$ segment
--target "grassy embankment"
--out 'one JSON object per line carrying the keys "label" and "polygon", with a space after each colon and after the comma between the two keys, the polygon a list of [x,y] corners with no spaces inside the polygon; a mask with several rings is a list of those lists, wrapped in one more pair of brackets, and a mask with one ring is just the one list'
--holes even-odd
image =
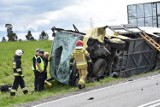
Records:
{"label": "grassy embankment", "polygon": [[[33,72],[31,68],[32,62],[32,60],[31,60],[35,52],[36,47],[37,48],[40,48],[44,50],[44,51],[48,51],[50,52],[52,41],[23,41],[21,42],[12,42],[0,43],[0,85],[5,84],[12,84],[14,77],[12,74],[12,64],[14,53],[16,49],[20,49],[24,50],[24,54],[22,58],[22,63],[23,73],[25,77],[24,78],[25,81],[29,91],[31,92],[33,89],[33,85],[34,77]],[[19,88],[17,92],[17,95],[13,98],[12,99],[9,95],[9,93],[0,93],[0,105],[1,107],[8,106],[10,107],[14,105],[21,104],[23,103],[46,98],[50,96],[52,96],[69,92],[78,90],[77,87],[73,87],[61,84],[60,83],[56,81],[52,81],[53,83],[53,87],[42,92],[37,92],[33,94],[25,95],[23,94],[21,89]],[[97,82],[87,84],[87,87],[94,86],[100,84],[101,84],[115,80],[116,79],[110,78],[106,78]]]}

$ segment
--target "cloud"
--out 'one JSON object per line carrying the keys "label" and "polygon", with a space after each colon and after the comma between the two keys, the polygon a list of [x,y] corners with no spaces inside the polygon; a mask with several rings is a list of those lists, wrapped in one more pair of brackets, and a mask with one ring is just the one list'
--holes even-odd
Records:
{"label": "cloud", "polygon": [[[33,0],[35,1],[29,0],[14,0],[10,2],[9,2],[5,0],[1,0],[0,3],[0,19],[1,19],[0,23],[1,25],[6,23],[10,23],[17,28],[16,26],[20,26],[18,25],[22,24],[22,26],[20,30],[24,29],[25,30],[27,29],[25,28],[30,28],[31,24],[32,23],[34,22],[38,25],[37,23],[40,23],[36,20],[42,20],[45,25],[46,23],[46,21],[44,22],[45,19],[43,19],[43,14],[50,12],[48,11],[53,11],[60,10],[65,7],[66,7],[65,5],[69,6],[70,4],[70,0],[65,0],[61,1],[57,0],[44,0],[46,1],[38,0]],[[14,29],[17,30],[19,29]]]}
{"label": "cloud", "polygon": [[3,32],[7,31],[6,30],[4,26],[0,26],[0,33],[2,31]]}
{"label": "cloud", "polygon": [[[90,26],[91,18],[93,23],[94,27],[101,26],[109,25],[126,24],[127,22],[127,5],[136,3],[140,3],[139,2],[139,0],[114,0],[110,1],[106,0],[12,0],[8,2],[7,0],[1,0],[0,3],[0,36],[1,36],[6,33],[4,25],[7,23],[11,23],[13,26],[13,31],[17,33],[17,35],[21,35],[20,37],[24,37],[22,35],[27,34],[27,31],[30,30],[37,35],[43,30],[49,32],[51,32],[50,28],[54,26],[59,27],[61,27],[65,29],[73,29],[72,24],[75,24],[80,31],[85,32],[89,29],[91,25]],[[140,2],[150,2],[153,0],[141,0]]]}
{"label": "cloud", "polygon": [[[76,24],[76,25],[81,27],[79,28],[89,28],[90,24],[90,19],[92,19],[95,26],[103,26],[107,24],[114,24],[127,23],[127,20],[124,19],[124,14],[127,14],[125,13],[120,15],[121,9],[116,9],[119,5],[120,4],[116,4],[113,6],[110,5],[110,2],[109,2],[105,0],[101,0],[101,2],[100,2],[96,0],[77,0],[77,2],[73,5],[62,9],[57,13],[59,14],[58,17],[59,17],[58,19],[59,25],[62,25],[63,27],[67,27],[71,26],[72,23]],[[122,7],[120,8],[127,8],[126,5],[122,5]],[[64,21],[65,23],[65,24],[63,23]],[[55,12],[54,14],[56,14]],[[55,21],[54,19],[53,21]],[[69,25],[66,25],[67,24]]]}

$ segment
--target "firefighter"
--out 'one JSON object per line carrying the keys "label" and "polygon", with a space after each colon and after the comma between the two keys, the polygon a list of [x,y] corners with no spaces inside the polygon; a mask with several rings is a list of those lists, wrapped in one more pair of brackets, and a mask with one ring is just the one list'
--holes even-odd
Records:
{"label": "firefighter", "polygon": [[15,54],[13,64],[13,68],[14,80],[12,88],[10,94],[10,96],[15,96],[16,94],[16,92],[20,84],[21,89],[22,89],[24,94],[27,94],[28,92],[27,87],[26,89],[25,83],[23,79],[24,76],[22,74],[21,59],[21,55],[22,56],[24,52],[21,50],[19,49],[15,51]]}
{"label": "firefighter", "polygon": [[88,65],[87,62],[90,63],[92,63],[91,59],[89,54],[85,48],[83,48],[83,42],[80,40],[79,39],[76,43],[76,48],[71,56],[71,66],[73,66],[73,62],[75,58],[76,66],[77,70],[78,69],[79,78],[78,85],[79,89],[85,88],[85,80],[88,73],[87,70]]}
{"label": "firefighter", "polygon": [[36,68],[36,62],[37,58],[39,55],[40,48],[38,48],[35,50],[35,54],[32,59],[32,69],[34,73],[35,78],[34,81],[34,91],[38,90],[37,89],[36,84],[38,84],[36,80],[38,80],[38,75],[36,75],[36,72],[38,72],[37,69],[39,68]]}
{"label": "firefighter", "polygon": [[45,66],[43,58],[44,51],[42,50],[39,51],[39,56],[37,57],[36,64],[36,70],[37,68],[36,73],[36,78],[37,76],[36,81],[37,85],[36,83],[36,88],[37,90],[35,91],[40,91],[44,90],[44,68]]}

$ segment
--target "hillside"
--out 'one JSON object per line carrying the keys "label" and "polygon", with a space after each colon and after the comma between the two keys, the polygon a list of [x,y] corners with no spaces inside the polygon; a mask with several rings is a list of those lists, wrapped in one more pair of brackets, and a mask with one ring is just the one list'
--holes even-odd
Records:
{"label": "hillside", "polygon": [[[33,85],[34,80],[34,76],[33,72],[31,68],[32,64],[32,58],[35,52],[36,47],[37,48],[40,48],[46,51],[50,52],[52,41],[23,41],[19,42],[12,42],[0,43],[0,60],[1,58],[0,67],[0,85],[5,84],[12,84],[14,78],[12,68],[12,64],[14,53],[16,49],[21,49],[24,51],[24,55],[22,57],[22,63],[23,73],[25,77],[24,78],[27,87],[30,93],[32,92],[34,88]],[[21,89],[19,88],[15,97],[11,98],[9,93],[1,93],[0,91],[0,103],[1,107],[12,107],[17,105],[24,106],[24,102],[26,105],[26,102],[32,102],[33,104],[33,101],[41,103],[39,102],[42,100],[44,100],[52,97],[56,97],[58,95],[63,95],[66,93],[72,92],[80,89],[76,88],[78,87],[73,87],[66,85],[60,83],[54,80],[52,81],[53,87],[41,92],[36,92],[32,94],[24,95]],[[105,84],[108,82],[116,80],[117,79],[111,78],[106,78],[97,82],[87,84],[87,87],[90,87],[95,86],[101,84]],[[49,77],[49,72],[48,75]]]}
{"label": "hillside", "polygon": [[13,78],[12,71],[13,73],[12,68],[12,63],[14,54],[16,49],[22,49],[24,51],[24,55],[22,57],[22,64],[23,72],[26,77],[25,78],[26,80],[30,80],[29,77],[32,76],[32,71],[31,67],[32,63],[32,58],[35,53],[35,49],[38,48],[40,48],[44,50],[45,51],[46,51],[50,52],[52,41],[24,41],[20,42],[12,42],[0,43],[0,60],[1,58],[0,67],[0,84],[11,83],[12,83],[11,78]]}
{"label": "hillside", "polygon": [[[22,41],[20,42],[12,42],[0,43],[0,62],[0,85],[5,84],[12,84],[14,78],[13,74],[12,65],[13,57],[16,49],[22,49],[24,51],[24,55],[22,57],[22,66],[24,77],[25,75],[24,79],[26,83],[27,88],[28,86],[29,91],[32,91],[33,89],[33,85],[34,77],[33,72],[31,68],[32,64],[32,58],[35,53],[35,49],[38,48],[40,48],[46,51],[50,52],[52,41]],[[1,92],[0,97],[0,104],[4,105],[2,106],[8,105],[4,103],[9,103],[9,101],[5,101],[5,99],[9,97],[9,93],[6,93],[2,94]],[[18,92],[17,96],[23,96],[21,89],[19,87]]]}

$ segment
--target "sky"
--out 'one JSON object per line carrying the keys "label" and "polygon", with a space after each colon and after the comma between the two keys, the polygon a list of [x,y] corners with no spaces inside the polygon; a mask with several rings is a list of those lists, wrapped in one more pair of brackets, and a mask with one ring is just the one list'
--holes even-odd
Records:
{"label": "sky", "polygon": [[7,34],[5,26],[5,24],[12,24],[13,28],[13,32],[17,34],[19,39],[25,39],[25,36],[29,30],[31,31],[33,36],[37,39],[39,35],[42,31],[44,31],[48,33],[51,39],[52,32],[51,29],[53,26],[58,27],[60,27],[64,29],[68,29],[73,30],[72,24],[75,24],[79,31],[83,32],[87,32],[91,27],[91,22],[93,25],[93,27],[99,27],[107,25],[114,25],[127,24],[127,5],[146,2],[154,2],[159,0],[0,0],[0,42],[2,37],[6,37],[7,39]]}

